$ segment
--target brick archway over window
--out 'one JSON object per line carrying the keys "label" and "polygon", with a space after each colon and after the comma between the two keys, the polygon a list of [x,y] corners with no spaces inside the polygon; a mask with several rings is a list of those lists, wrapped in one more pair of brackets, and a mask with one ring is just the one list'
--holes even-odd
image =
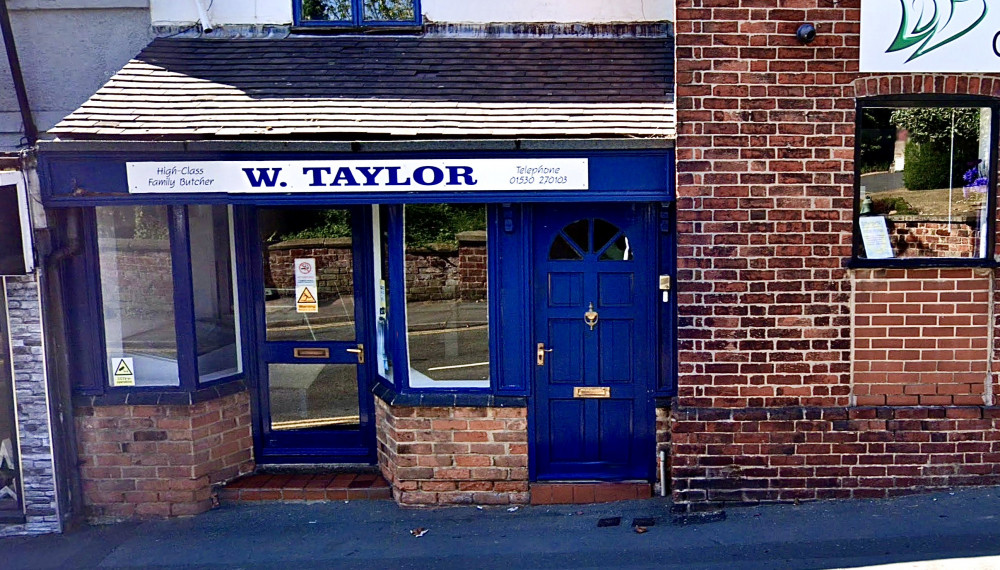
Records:
{"label": "brick archway over window", "polygon": [[920,74],[901,74],[858,78],[853,83],[856,98],[860,98],[884,95],[932,94],[953,95],[972,95],[1000,97],[1000,77],[985,76]]}

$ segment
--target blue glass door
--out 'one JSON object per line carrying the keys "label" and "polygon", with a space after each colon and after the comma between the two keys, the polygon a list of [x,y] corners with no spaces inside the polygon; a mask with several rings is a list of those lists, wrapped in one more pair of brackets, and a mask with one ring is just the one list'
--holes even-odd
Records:
{"label": "blue glass door", "polygon": [[364,302],[372,282],[370,222],[360,208],[257,208],[253,216],[256,255],[254,287],[258,367],[257,459],[264,463],[371,463],[375,461],[374,446],[373,403],[368,381],[370,344]]}
{"label": "blue glass door", "polygon": [[535,377],[533,405],[533,474],[537,480],[611,480],[650,479],[653,470],[654,438],[653,376],[657,368],[655,345],[656,334],[655,301],[659,295],[655,281],[656,255],[654,241],[650,236],[653,218],[650,206],[613,204],[587,207],[543,206],[534,209],[534,289]]}

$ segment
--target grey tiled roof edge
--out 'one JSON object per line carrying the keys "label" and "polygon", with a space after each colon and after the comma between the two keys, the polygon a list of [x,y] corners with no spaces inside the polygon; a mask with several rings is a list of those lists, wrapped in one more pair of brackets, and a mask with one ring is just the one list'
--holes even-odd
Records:
{"label": "grey tiled roof edge", "polygon": [[671,38],[561,38],[501,39],[381,36],[337,36],[333,37],[292,37],[274,40],[161,38],[153,41],[80,108],[50,131],[61,138],[182,140],[232,138],[411,139],[461,137],[500,138],[673,138],[675,134],[673,95],[673,48]]}

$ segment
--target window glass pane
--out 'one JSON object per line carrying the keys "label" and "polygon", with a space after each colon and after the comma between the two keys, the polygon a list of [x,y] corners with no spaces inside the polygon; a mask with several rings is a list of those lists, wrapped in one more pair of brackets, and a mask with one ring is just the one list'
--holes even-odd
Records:
{"label": "window glass pane", "polygon": [[199,380],[205,382],[240,373],[242,369],[238,331],[238,321],[231,234],[230,213],[228,207],[200,205],[188,207],[192,278]]}
{"label": "window glass pane", "polygon": [[357,371],[357,364],[268,364],[269,403],[271,427],[275,430],[317,429],[357,429],[360,422]]}
{"label": "window glass pane", "polygon": [[566,226],[563,231],[577,248],[582,252],[588,252],[592,251],[589,242],[589,220],[583,219],[572,223]]}
{"label": "window glass pane", "polygon": [[[355,324],[352,225],[350,209],[262,209],[257,212],[264,257],[264,276],[266,335],[268,341],[351,341],[356,337]],[[295,259],[313,260],[315,271],[315,283],[308,293],[297,287]],[[307,308],[300,300],[318,300],[314,308]]]}
{"label": "window glass pane", "polygon": [[633,259],[633,255],[628,238],[621,234],[618,238],[603,251],[600,257],[600,261],[627,261]]}
{"label": "window glass pane", "polygon": [[415,387],[489,387],[489,381],[488,256],[486,234],[486,207],[482,205],[458,205],[434,204],[406,206],[404,212],[407,334],[410,362],[410,386]]}
{"label": "window glass pane", "polygon": [[364,19],[367,21],[414,21],[415,19],[413,0],[364,0]]}
{"label": "window glass pane", "polygon": [[388,208],[383,206],[373,206],[373,231],[376,245],[374,265],[375,271],[375,280],[376,353],[378,373],[383,377],[391,381],[393,377],[391,354],[389,343],[390,337],[388,329],[389,317],[389,302],[388,233],[389,223]]}
{"label": "window glass pane", "polygon": [[859,227],[863,245],[858,257],[874,259],[937,257],[952,258],[982,258],[986,256],[988,179],[991,156],[991,110],[987,108],[928,107],[889,108],[867,107],[862,109],[858,154],[860,174]]}
{"label": "window glass pane", "polygon": [[551,260],[580,260],[583,258],[580,252],[570,245],[562,235],[557,235],[550,249],[549,258]]}
{"label": "window glass pane", "polygon": [[608,242],[615,237],[620,231],[618,227],[604,220],[598,219],[594,219],[594,237],[593,239],[594,251],[601,251]]}
{"label": "window glass pane", "polygon": [[301,0],[301,21],[351,21],[352,17],[352,13],[351,0]]}
{"label": "window glass pane", "polygon": [[118,358],[132,358],[135,386],[179,386],[173,295],[172,257],[170,247],[168,208],[161,206],[138,206],[134,207],[96,207],[103,317],[109,379],[113,379],[112,360]]}

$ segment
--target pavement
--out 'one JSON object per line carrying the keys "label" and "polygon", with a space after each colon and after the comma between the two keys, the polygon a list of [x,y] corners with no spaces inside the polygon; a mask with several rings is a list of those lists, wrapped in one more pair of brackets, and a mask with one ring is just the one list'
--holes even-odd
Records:
{"label": "pavement", "polygon": [[[82,528],[66,534],[35,537],[15,537],[0,540],[0,568],[6,570],[60,568],[338,568],[394,568],[473,569],[548,568],[821,569],[884,566],[891,569],[1000,568],[1000,488],[976,488],[882,500],[833,501],[726,509],[725,516],[679,520],[669,514],[670,503],[661,499],[590,505],[417,509],[402,508],[389,500],[293,504],[231,504],[194,517]],[[645,519],[642,534],[632,526],[635,519]]]}

